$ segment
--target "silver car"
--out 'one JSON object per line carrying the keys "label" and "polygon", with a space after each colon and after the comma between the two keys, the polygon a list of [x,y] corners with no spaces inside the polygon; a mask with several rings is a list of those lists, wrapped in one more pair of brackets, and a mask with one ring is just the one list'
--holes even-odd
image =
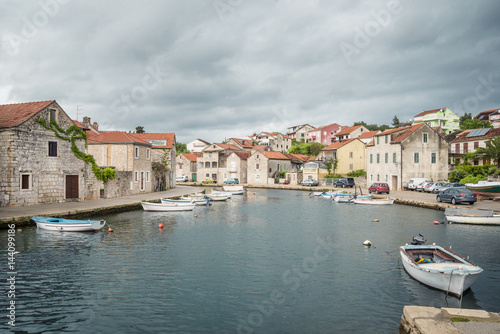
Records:
{"label": "silver car", "polygon": [[428,186],[429,187],[424,188],[424,190],[425,192],[434,193],[436,188],[444,186],[447,183],[443,182],[433,182],[433,183]]}

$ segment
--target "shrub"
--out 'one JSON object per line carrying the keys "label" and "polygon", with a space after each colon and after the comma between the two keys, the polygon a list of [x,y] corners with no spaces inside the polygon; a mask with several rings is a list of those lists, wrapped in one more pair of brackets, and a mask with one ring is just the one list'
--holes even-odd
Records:
{"label": "shrub", "polygon": [[362,169],[360,169],[358,170],[352,171],[347,174],[347,176],[352,177],[357,177],[366,176],[366,171]]}
{"label": "shrub", "polygon": [[467,175],[467,176],[463,178],[458,182],[466,184],[467,183],[477,183],[480,181],[487,181],[487,176],[482,175],[474,176],[470,175]]}

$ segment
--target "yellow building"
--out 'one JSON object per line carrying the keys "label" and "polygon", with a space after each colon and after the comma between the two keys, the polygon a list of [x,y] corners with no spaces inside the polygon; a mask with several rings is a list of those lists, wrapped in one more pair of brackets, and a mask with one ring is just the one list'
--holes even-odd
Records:
{"label": "yellow building", "polygon": [[338,163],[335,171],[332,170],[332,173],[336,173],[344,175],[352,171],[361,169],[366,170],[366,148],[364,143],[357,138],[354,138],[336,142],[324,148],[320,153],[319,158],[324,161],[337,160]]}

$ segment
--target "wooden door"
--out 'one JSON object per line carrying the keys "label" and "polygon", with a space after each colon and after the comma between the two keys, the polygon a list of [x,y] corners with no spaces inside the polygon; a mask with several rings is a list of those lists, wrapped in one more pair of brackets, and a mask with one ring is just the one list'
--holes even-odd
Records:
{"label": "wooden door", "polygon": [[66,175],[66,199],[70,199],[79,198],[79,181],[78,183],[79,178],[78,175]]}

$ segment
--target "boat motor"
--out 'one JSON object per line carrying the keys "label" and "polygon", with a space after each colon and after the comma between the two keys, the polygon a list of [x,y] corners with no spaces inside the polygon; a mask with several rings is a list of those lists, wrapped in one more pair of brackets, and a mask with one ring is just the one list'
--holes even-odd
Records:
{"label": "boat motor", "polygon": [[411,244],[414,245],[421,245],[425,244],[426,240],[423,235],[419,234],[418,236],[414,236],[413,235]]}

